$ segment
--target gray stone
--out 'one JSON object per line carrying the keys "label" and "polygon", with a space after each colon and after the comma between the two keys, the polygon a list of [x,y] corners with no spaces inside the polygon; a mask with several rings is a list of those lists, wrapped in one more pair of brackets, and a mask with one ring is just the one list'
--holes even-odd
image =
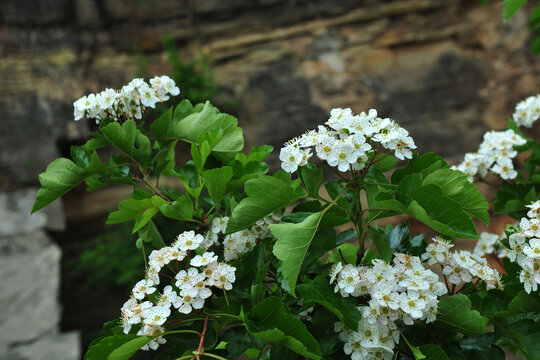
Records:
{"label": "gray stone", "polygon": [[270,144],[276,149],[268,159],[269,164],[277,169],[277,156],[283,143],[292,137],[314,128],[319,124],[324,123],[326,115],[323,109],[312,103],[311,94],[307,80],[295,72],[292,64],[286,61],[282,61],[271,66],[268,70],[257,73],[250,79],[246,88],[240,98],[240,108],[241,112],[239,117],[240,125],[244,128],[245,138],[251,142],[247,147],[258,144]]}
{"label": "gray stone", "polygon": [[32,207],[36,196],[37,189],[23,189],[0,194],[0,222],[3,226],[0,226],[0,236],[10,236],[14,235],[34,232],[42,229],[47,224],[47,215],[43,212],[39,212],[31,214]]}
{"label": "gray stone", "polygon": [[45,213],[47,220],[45,227],[46,230],[57,231],[66,231],[66,219],[63,208],[63,204],[61,200],[56,200],[35,214]]}
{"label": "gray stone", "polygon": [[47,335],[34,342],[27,344],[21,344],[10,348],[6,354],[0,355],[0,360],[77,360],[81,358],[80,349],[80,334],[77,332],[71,332],[69,333],[55,334]]}
{"label": "gray stone", "polygon": [[2,279],[2,290],[0,294],[0,306],[3,315],[0,319],[0,353],[4,353],[12,344],[29,342],[40,337],[44,334],[52,333],[57,330],[61,311],[57,299],[59,289],[60,273],[60,261],[61,253],[59,247],[55,244],[42,232],[35,232],[30,234],[7,237],[0,237],[0,279]]}
{"label": "gray stone", "polygon": [[[0,117],[4,120],[0,121],[0,171],[14,183],[19,184],[35,184],[39,173],[44,171],[49,163],[59,156],[57,145],[60,139],[70,140],[74,138],[81,137],[86,134],[86,123],[82,121],[77,122],[73,121],[73,109],[71,103],[57,101],[41,95],[27,93],[18,98],[8,96],[0,99]],[[33,109],[30,113],[27,109]]]}

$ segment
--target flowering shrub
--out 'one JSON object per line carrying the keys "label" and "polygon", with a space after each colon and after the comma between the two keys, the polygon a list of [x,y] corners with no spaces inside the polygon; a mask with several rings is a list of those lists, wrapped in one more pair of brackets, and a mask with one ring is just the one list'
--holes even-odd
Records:
{"label": "flowering shrub", "polygon": [[[92,342],[84,359],[128,359],[139,349],[157,351],[156,359],[233,359],[243,356],[260,359],[472,359],[483,358],[504,359],[503,346],[534,360],[540,358],[538,346],[540,301],[538,296],[540,240],[537,193],[540,159],[538,143],[524,137],[513,120],[505,132],[487,133],[478,153],[467,155],[464,163],[453,168],[433,152],[418,156],[412,137],[392,119],[379,117],[374,109],[356,115],[349,109],[333,109],[327,122],[287,142],[278,154],[284,168],[270,176],[264,160],[273,150],[270,146],[256,146],[244,154],[242,130],[234,117],[222,113],[208,102],[194,106],[186,99],[151,123],[145,123],[145,109],[180,93],[173,80],[163,76],[149,82],[137,78],[118,91],[110,89],[75,101],[75,120],[85,117],[98,121],[99,129],[85,145],[71,148],[71,159],[61,158],[53,161],[39,178],[41,185],[33,210],[38,211],[83,181],[90,191],[111,184],[133,185],[132,197],[119,203],[107,220],[108,225],[132,221],[137,245],[145,262],[145,277],[136,283],[119,312],[120,318],[104,324],[104,336]],[[488,203],[471,180],[487,181],[488,172],[501,177],[504,185],[494,201],[496,211],[520,217],[528,208],[529,215],[503,235],[482,233],[474,251],[451,251],[455,238],[477,239],[474,219],[489,223]],[[440,234],[427,243],[423,234],[411,235],[408,222],[380,227],[378,220],[402,214],[415,218]],[[186,230],[172,239],[163,239],[153,222],[158,217],[181,223]],[[191,160],[178,164],[174,152],[179,142],[189,143]],[[524,171],[512,163],[518,152],[528,152]],[[504,275],[491,266],[486,258],[503,259]],[[178,179],[178,187],[160,187],[161,177]],[[97,150],[108,145],[117,151],[103,160]],[[523,117],[531,115],[518,104],[519,124],[531,124]],[[328,169],[338,177],[327,181],[322,169]],[[396,170],[397,160],[405,160]]]}

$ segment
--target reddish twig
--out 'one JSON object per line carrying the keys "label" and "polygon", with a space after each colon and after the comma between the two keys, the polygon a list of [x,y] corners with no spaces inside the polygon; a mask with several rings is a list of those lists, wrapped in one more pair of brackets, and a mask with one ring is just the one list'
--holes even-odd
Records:
{"label": "reddish twig", "polygon": [[206,314],[203,330],[201,334],[201,337],[199,345],[196,356],[198,360],[199,358],[200,360],[200,355],[202,351],[203,344],[206,331],[207,327],[208,320],[209,318],[209,314]]}

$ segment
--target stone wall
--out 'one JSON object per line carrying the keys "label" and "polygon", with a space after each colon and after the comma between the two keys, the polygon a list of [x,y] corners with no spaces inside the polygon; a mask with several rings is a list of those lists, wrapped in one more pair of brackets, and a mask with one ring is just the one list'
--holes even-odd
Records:
{"label": "stone wall", "polygon": [[4,311],[0,323],[0,360],[76,360],[80,358],[79,334],[74,332],[60,334],[59,330],[61,307],[59,303],[61,249],[45,234],[44,230],[62,230],[65,226],[59,202],[44,211],[29,215],[36,192],[35,188],[0,194],[0,218],[2,222],[0,229],[0,277],[3,289],[0,295],[0,305]]}
{"label": "stone wall", "polygon": [[537,93],[536,81],[540,66],[528,50],[527,10],[521,10],[505,25],[501,18],[501,4],[496,1],[484,7],[476,0],[405,0],[399,1],[307,0],[162,0],[158,1],[112,0],[4,0],[0,5],[1,25],[0,30],[0,76],[0,188],[36,182],[36,176],[58,154],[62,144],[84,138],[88,130],[88,123],[72,121],[72,102],[87,92],[120,85],[132,78],[138,64],[137,53],[149,58],[149,70],[156,74],[167,73],[168,67],[159,38],[170,33],[176,40],[185,59],[202,52],[211,55],[221,96],[216,101],[235,100],[240,121],[246,130],[248,145],[270,143],[277,146],[289,137],[322,122],[332,107],[352,107],[356,112],[374,107],[383,115],[395,118],[412,133],[422,151],[435,151],[447,156],[455,156],[474,149],[487,128],[502,128],[516,102],[528,95]]}

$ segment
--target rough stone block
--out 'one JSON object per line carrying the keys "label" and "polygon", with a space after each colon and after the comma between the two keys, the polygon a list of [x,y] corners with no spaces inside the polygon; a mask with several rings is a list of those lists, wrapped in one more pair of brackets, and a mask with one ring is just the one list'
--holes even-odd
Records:
{"label": "rough stone block", "polygon": [[58,334],[44,336],[35,342],[28,344],[19,345],[9,349],[7,353],[3,355],[0,355],[0,360],[78,360],[81,358],[80,349],[80,334],[77,332],[72,332],[68,333]]}
{"label": "rough stone block", "polygon": [[8,237],[0,237],[0,279],[2,279],[2,290],[0,294],[0,306],[2,313],[0,320],[0,353],[4,353],[13,344],[29,342],[40,337],[44,334],[56,331],[61,313],[57,299],[60,279],[60,261],[61,253],[59,247],[55,244],[42,232],[29,233]]}
{"label": "rough stone block", "polygon": [[17,234],[30,233],[40,230],[47,224],[47,215],[43,212],[39,212],[34,214],[30,214],[35,198],[37,189],[22,189],[12,192],[0,193],[0,218],[2,221],[2,226],[0,226],[0,236],[12,236]]}

